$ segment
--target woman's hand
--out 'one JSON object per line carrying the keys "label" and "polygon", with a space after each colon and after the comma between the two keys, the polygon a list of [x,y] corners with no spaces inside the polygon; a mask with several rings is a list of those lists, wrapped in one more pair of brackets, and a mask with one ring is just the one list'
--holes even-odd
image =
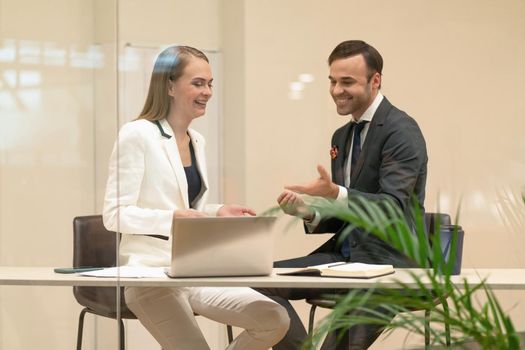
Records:
{"label": "woman's hand", "polygon": [[247,214],[251,216],[255,216],[256,212],[252,209],[248,207],[233,204],[231,205],[225,205],[220,208],[217,213],[217,216],[231,216],[229,217],[236,216],[243,216]]}

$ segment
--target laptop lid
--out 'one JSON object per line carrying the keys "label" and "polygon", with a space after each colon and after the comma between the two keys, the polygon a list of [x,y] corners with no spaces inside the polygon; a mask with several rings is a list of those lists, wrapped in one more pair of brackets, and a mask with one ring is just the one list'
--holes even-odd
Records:
{"label": "laptop lid", "polygon": [[273,241],[271,229],[276,221],[276,217],[246,217],[216,217],[194,218],[177,218],[174,222],[172,229],[172,252],[171,265],[168,272],[169,277],[239,276],[267,275],[271,273],[273,265]]}

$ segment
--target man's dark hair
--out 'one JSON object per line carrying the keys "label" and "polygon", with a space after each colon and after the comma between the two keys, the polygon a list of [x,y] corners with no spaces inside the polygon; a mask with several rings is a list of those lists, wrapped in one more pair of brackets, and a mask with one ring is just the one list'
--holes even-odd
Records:
{"label": "man's dark hair", "polygon": [[383,62],[382,56],[380,54],[375,48],[363,41],[359,40],[348,40],[341,43],[334,48],[328,59],[329,66],[333,63],[333,61],[359,55],[359,54],[363,55],[365,61],[368,69],[369,74],[368,78],[370,79],[375,72],[382,74]]}

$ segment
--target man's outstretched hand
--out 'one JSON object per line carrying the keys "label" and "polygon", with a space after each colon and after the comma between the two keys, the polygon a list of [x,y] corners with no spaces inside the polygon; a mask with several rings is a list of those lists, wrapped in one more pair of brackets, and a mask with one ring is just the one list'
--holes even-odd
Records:
{"label": "man's outstretched hand", "polygon": [[284,212],[289,215],[296,216],[308,220],[312,219],[314,214],[306,205],[303,201],[298,194],[288,190],[285,190],[278,196],[277,201],[279,205]]}
{"label": "man's outstretched hand", "polygon": [[317,169],[320,177],[304,185],[293,185],[285,186],[285,189],[295,192],[305,194],[312,196],[316,196],[323,197],[329,199],[336,199],[339,193],[339,188],[336,184],[331,181],[330,175],[323,166],[319,165],[318,164]]}

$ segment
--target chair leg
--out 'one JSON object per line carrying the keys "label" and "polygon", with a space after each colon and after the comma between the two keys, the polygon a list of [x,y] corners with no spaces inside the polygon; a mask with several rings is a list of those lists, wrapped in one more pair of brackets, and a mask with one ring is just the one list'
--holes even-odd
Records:
{"label": "chair leg", "polygon": [[80,312],[79,319],[77,337],[77,345],[76,349],[79,350],[81,350],[82,346],[83,328],[85,313],[86,315],[87,309],[85,308]]}
{"label": "chair leg", "polygon": [[233,334],[232,327],[231,325],[227,325],[227,329],[228,343],[231,344],[233,340]]}
{"label": "chair leg", "polygon": [[447,300],[446,299],[442,302],[445,318],[445,330],[446,342],[447,348],[450,348],[451,344],[450,324],[449,315],[449,308]]}
{"label": "chair leg", "polygon": [[425,319],[424,323],[425,339],[425,348],[426,350],[430,348],[430,309],[425,309]]}
{"label": "chair leg", "polygon": [[120,319],[119,322],[119,346],[120,350],[125,350],[125,331],[124,324],[122,319]]}
{"label": "chair leg", "polygon": [[309,315],[308,332],[309,335],[312,334],[314,324],[315,312],[317,306],[316,305],[312,305],[310,311]]}

